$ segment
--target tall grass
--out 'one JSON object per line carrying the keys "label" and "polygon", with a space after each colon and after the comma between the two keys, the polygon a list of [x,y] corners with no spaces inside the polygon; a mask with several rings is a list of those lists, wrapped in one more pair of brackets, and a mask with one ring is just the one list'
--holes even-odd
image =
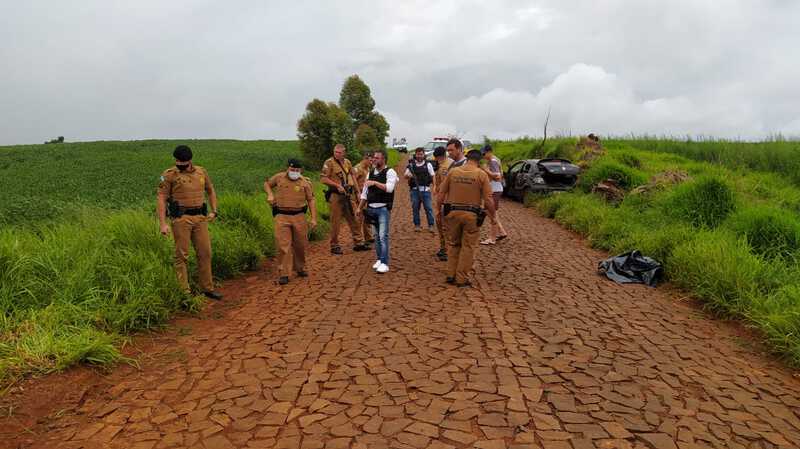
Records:
{"label": "tall grass", "polygon": [[[121,336],[162,323],[177,310],[194,310],[199,306],[201,299],[182,294],[176,283],[173,267],[174,246],[171,240],[163,237],[157,231],[157,222],[149,211],[139,209],[88,215],[74,221],[27,229],[3,230],[0,234],[0,309],[3,319],[0,325],[0,380],[25,373],[57,370],[76,362],[107,363],[120,357],[117,347]],[[213,267],[215,279],[221,280],[258,267],[265,256],[274,255],[272,220],[263,197],[239,195],[221,196],[220,209],[226,212],[218,221],[210,225],[213,249]]]}
{"label": "tall grass", "polygon": [[[662,262],[669,280],[700,298],[710,310],[723,316],[740,318],[760,331],[771,348],[793,364],[800,366],[800,268],[797,263],[800,252],[800,189],[796,185],[800,178],[800,151],[796,142],[741,143],[720,141],[689,142],[643,139],[613,139],[604,142],[608,154],[592,162],[582,176],[579,189],[570,193],[548,196],[530,195],[525,202],[539,209],[541,213],[586,236],[592,245],[615,253],[638,249]],[[589,193],[591,186],[602,179],[613,178],[627,188],[643,183],[655,175],[667,171],[681,171],[690,175],[690,180],[677,185],[665,185],[630,194],[618,205],[607,204],[600,196]],[[532,157],[534,138],[508,142],[492,142],[496,151],[507,160]],[[562,154],[569,154],[565,142],[575,144],[578,139],[556,139],[549,143],[551,151],[559,147]]]}

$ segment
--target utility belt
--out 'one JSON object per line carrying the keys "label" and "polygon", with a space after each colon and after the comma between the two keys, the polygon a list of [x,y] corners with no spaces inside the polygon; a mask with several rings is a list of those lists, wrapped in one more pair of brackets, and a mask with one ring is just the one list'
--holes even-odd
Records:
{"label": "utility belt", "polygon": [[169,217],[175,219],[179,218],[185,215],[195,216],[200,215],[204,216],[208,215],[208,210],[206,202],[201,207],[190,208],[182,207],[176,200],[169,199],[167,203],[167,212]]}
{"label": "utility belt", "polygon": [[454,205],[446,202],[443,206],[443,216],[447,216],[451,211],[465,211],[475,213],[477,217],[477,224],[480,228],[484,222],[487,215],[484,209],[477,206],[458,205]]}
{"label": "utility belt", "polygon": [[292,216],[301,214],[305,214],[308,208],[309,207],[305,206],[299,209],[292,209],[280,208],[277,206],[272,206],[272,213],[273,217],[279,215],[283,215]]}

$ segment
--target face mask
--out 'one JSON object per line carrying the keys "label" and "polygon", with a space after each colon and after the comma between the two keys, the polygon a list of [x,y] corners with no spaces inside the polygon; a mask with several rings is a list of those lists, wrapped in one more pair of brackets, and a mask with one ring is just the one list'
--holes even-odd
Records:
{"label": "face mask", "polygon": [[190,165],[191,164],[176,164],[176,167],[182,172],[187,171]]}
{"label": "face mask", "polygon": [[289,179],[294,181],[300,179],[301,175],[300,172],[289,171],[288,174]]}

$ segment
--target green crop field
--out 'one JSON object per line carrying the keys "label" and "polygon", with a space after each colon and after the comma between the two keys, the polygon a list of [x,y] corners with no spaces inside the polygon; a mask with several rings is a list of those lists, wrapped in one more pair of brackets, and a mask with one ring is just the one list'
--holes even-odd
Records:
{"label": "green crop field", "polygon": [[[549,196],[528,196],[525,202],[566,226],[588,237],[592,245],[616,253],[637,249],[663,262],[668,280],[693,294],[717,314],[741,319],[761,332],[772,349],[793,364],[800,365],[800,188],[800,143],[783,141],[752,143],[721,141],[685,141],[650,139],[612,139],[603,142],[608,154],[588,163],[574,192]],[[507,162],[528,157],[555,156],[577,159],[576,138],[549,139],[544,148],[536,149],[538,142],[530,139],[493,143],[498,155]],[[617,205],[590,191],[599,181],[610,178],[617,181],[626,191],[624,199]],[[688,174],[689,180],[674,185],[667,182],[651,183],[653,177],[667,173]],[[637,187],[646,184],[644,191],[633,191]]]}
{"label": "green crop field", "polygon": [[[196,310],[203,300],[179,294],[172,266],[172,242],[158,234],[155,206],[156,189],[161,172],[173,164],[172,151],[179,142],[192,146],[195,163],[207,168],[220,198],[220,218],[210,226],[213,245],[213,266],[215,278],[221,280],[258,267],[265,257],[274,255],[272,221],[262,190],[265,178],[284,168],[289,157],[300,157],[297,141],[243,141],[221,140],[174,141],[154,140],[150,141],[78,143],[0,147],[0,189],[4,196],[0,211],[0,385],[28,373],[46,373],[79,362],[106,364],[120,359],[119,347],[126,335],[164,323],[176,310]],[[317,204],[321,219],[311,238],[321,239],[327,234],[327,209],[319,182],[315,182]],[[318,179],[317,166],[305,173],[313,179]],[[398,161],[397,154],[390,151],[390,162]]]}
{"label": "green crop field", "polygon": [[[0,191],[4,192],[4,200],[0,205],[0,224],[26,224],[73,214],[79,208],[120,210],[141,206],[143,202],[153,202],[160,174],[173,163],[171,153],[177,143],[173,141],[154,140],[131,142],[100,142],[0,147]],[[237,192],[247,194],[260,192],[265,176],[283,167],[287,159],[298,155],[297,141],[250,141],[204,140],[185,142],[193,148],[197,164],[208,168],[216,188],[223,193]]]}

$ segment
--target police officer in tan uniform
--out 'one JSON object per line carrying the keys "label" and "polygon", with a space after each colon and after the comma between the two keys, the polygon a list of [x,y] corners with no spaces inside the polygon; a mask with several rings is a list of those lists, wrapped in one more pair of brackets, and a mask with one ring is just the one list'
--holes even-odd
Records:
{"label": "police officer in tan uniform", "polygon": [[[197,258],[199,285],[204,295],[215,300],[222,300],[222,295],[214,291],[211,263],[211,244],[208,229],[208,223],[217,217],[217,197],[212,183],[205,169],[192,163],[192,151],[188,146],[180,145],[174,149],[175,166],[164,171],[161,176],[158,191],[157,209],[161,234],[165,236],[169,234],[171,228],[175,244],[175,268],[178,281],[183,292],[190,293],[187,265],[190,241],[194,246]],[[167,211],[172,222],[167,224]],[[204,202],[207,193],[209,206]]]}
{"label": "police officer in tan uniform", "polygon": [[[434,189],[436,194],[443,183],[453,159],[448,158],[444,147],[436,147],[433,154],[437,165],[434,178]],[[440,261],[447,261],[446,236],[446,229],[442,213],[442,208],[443,204],[438,200],[438,195],[435,195],[435,220],[439,236],[440,246],[439,250],[436,254]]]}
{"label": "police officer in tan uniform", "polygon": [[346,221],[351,232],[354,245],[353,251],[365,251],[370,248],[364,244],[360,224],[356,218],[358,201],[358,185],[351,162],[345,158],[345,147],[341,144],[337,144],[334,149],[334,155],[324,162],[321,172],[321,182],[329,187],[325,197],[329,202],[331,227],[330,244],[332,254],[341,255],[342,251],[338,241],[340,228],[342,220]]}
{"label": "police officer in tan uniform", "polygon": [[487,211],[492,223],[495,223],[495,210],[492,198],[492,191],[488,176],[479,166],[481,155],[480,150],[470,150],[467,154],[467,162],[461,167],[451,168],[439,191],[439,201],[444,203],[443,212],[445,217],[448,236],[448,270],[447,282],[462,287],[470,287],[468,275],[471,270],[480,235],[480,226]]}
{"label": "police officer in tan uniform", "polygon": [[[372,159],[373,151],[364,151],[363,158],[355,167],[356,179],[359,187],[358,189],[359,193],[363,188],[366,182],[372,167]],[[359,219],[361,226],[361,230],[363,238],[366,243],[373,243],[374,240],[371,234],[371,225],[366,220],[364,214],[359,214]]]}
{"label": "police officer in tan uniform", "polygon": [[317,213],[314,200],[313,188],[309,179],[302,176],[302,165],[297,159],[289,159],[287,171],[278,173],[265,181],[264,189],[267,194],[267,201],[271,205],[274,219],[274,229],[278,252],[278,262],[280,273],[279,284],[284,285],[289,282],[289,274],[293,268],[299,277],[308,277],[305,268],[305,254],[308,244],[308,233],[309,227],[306,222],[305,212],[310,208],[311,214],[310,226],[312,230],[317,224]]}

